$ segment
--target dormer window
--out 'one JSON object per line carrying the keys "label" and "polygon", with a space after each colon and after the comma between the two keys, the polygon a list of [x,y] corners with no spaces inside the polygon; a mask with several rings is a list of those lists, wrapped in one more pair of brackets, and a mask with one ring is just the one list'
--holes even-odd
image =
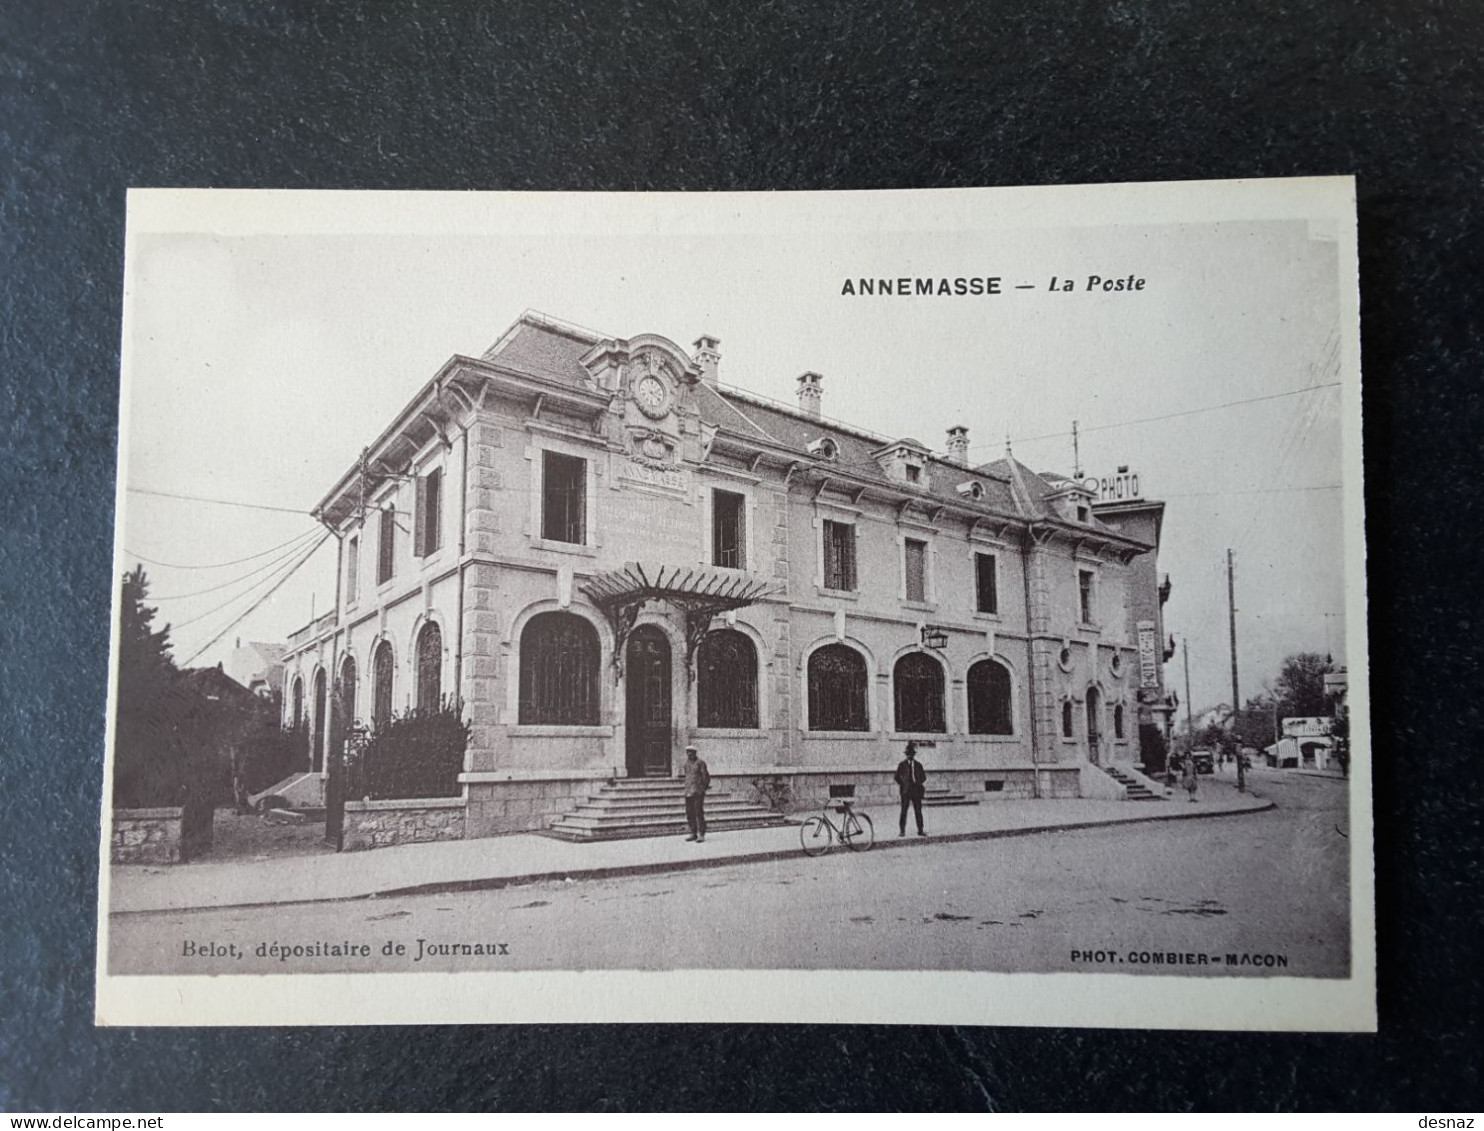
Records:
{"label": "dormer window", "polygon": [[805,449],[814,457],[828,461],[834,461],[838,456],[838,445],[832,438],[823,437],[810,442]]}
{"label": "dormer window", "polygon": [[1077,520],[1082,523],[1090,523],[1091,517],[1090,512],[1090,508],[1086,506],[1080,505],[1076,507]]}
{"label": "dormer window", "polygon": [[931,473],[927,464],[930,454],[927,449],[914,440],[896,441],[872,453],[887,478],[898,483],[909,485],[919,489],[931,488]]}
{"label": "dormer window", "polygon": [[906,480],[910,483],[921,483],[921,467],[909,464],[905,466]]}

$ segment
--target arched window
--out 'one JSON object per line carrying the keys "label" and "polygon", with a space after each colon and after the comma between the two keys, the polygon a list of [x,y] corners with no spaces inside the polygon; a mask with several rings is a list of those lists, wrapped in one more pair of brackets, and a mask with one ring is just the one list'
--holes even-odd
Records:
{"label": "arched window", "polygon": [[807,669],[809,729],[821,731],[869,731],[868,717],[867,670],[864,658],[852,648],[836,643],[819,648],[810,655]]}
{"label": "arched window", "polygon": [[1115,739],[1122,740],[1126,738],[1125,727],[1125,717],[1123,703],[1115,704],[1113,715],[1113,722]]}
{"label": "arched window", "polygon": [[346,728],[354,725],[357,687],[357,671],[354,659],[351,655],[347,654],[342,662],[339,686],[341,710]]}
{"label": "arched window", "polygon": [[942,664],[924,652],[911,652],[901,657],[896,663],[893,674],[896,730],[903,732],[920,732],[941,733],[946,731],[944,704],[944,675]]}
{"label": "arched window", "polygon": [[417,692],[417,706],[420,711],[436,711],[441,701],[441,674],[443,654],[440,629],[436,623],[428,622],[418,634],[416,650]]}
{"label": "arched window", "polygon": [[742,632],[726,629],[710,632],[703,638],[697,651],[697,725],[704,728],[740,728],[753,729],[758,727],[758,670],[756,650],[751,640]]}
{"label": "arched window", "polygon": [[1071,700],[1064,700],[1062,706],[1062,736],[1071,739],[1074,735],[1074,710]]}
{"label": "arched window", "polygon": [[535,615],[522,631],[520,646],[519,706],[518,720],[521,725],[597,725],[599,721],[599,686],[600,644],[596,631],[588,621],[571,613],[550,612]]}
{"label": "arched window", "polygon": [[312,753],[312,768],[315,773],[323,770],[324,747],[327,727],[327,677],[323,668],[315,673],[314,686]]}
{"label": "arched window", "polygon": [[292,686],[292,726],[297,729],[304,721],[304,689],[302,677],[296,677]]}
{"label": "arched window", "polygon": [[1010,673],[1004,665],[992,659],[982,659],[969,667],[967,674],[968,716],[970,734],[1009,735],[1013,733],[1013,717]]}
{"label": "arched window", "polygon": [[393,708],[393,679],[394,671],[393,656],[390,644],[383,640],[377,647],[373,655],[373,697],[372,726],[380,726],[391,719]]}

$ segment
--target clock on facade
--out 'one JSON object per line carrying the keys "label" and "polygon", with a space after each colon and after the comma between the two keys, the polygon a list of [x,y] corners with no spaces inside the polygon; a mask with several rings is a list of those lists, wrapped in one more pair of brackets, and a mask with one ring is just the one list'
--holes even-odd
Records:
{"label": "clock on facade", "polygon": [[669,393],[663,382],[653,375],[648,375],[639,380],[635,385],[633,390],[635,401],[642,412],[647,416],[657,419],[667,415],[669,404]]}

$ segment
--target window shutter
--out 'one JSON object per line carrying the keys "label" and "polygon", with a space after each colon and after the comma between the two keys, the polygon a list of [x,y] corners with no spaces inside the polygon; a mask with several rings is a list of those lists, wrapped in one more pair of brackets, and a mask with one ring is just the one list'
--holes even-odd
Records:
{"label": "window shutter", "polygon": [[426,556],[428,551],[427,540],[427,530],[429,517],[428,504],[428,478],[425,476],[415,479],[415,514],[413,528],[413,555],[419,558]]}

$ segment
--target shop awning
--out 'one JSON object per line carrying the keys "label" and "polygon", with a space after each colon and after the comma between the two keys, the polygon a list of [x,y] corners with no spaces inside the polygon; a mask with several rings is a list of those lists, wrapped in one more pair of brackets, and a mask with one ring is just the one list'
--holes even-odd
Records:
{"label": "shop awning", "polygon": [[614,668],[621,672],[626,642],[641,609],[650,601],[663,601],[680,610],[685,618],[687,647],[686,664],[688,673],[692,673],[695,652],[714,617],[755,603],[775,591],[769,582],[748,574],[693,566],[674,566],[652,563],[629,562],[619,569],[607,571],[582,582],[580,588],[607,616],[615,634]]}

